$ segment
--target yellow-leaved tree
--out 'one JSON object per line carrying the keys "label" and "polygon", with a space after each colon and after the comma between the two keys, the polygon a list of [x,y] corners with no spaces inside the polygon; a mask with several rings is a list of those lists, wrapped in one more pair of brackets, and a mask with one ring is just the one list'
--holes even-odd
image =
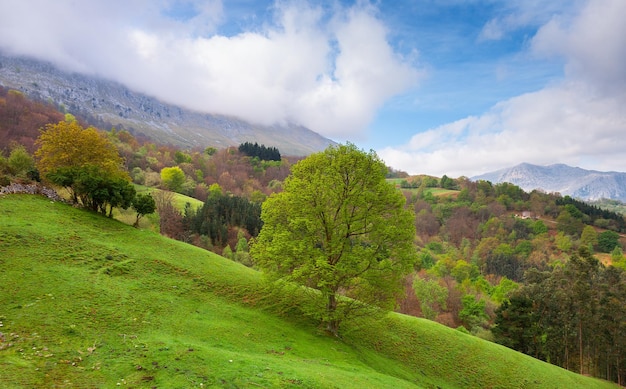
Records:
{"label": "yellow-leaved tree", "polygon": [[128,174],[122,168],[123,161],[114,144],[94,127],[83,128],[76,120],[66,120],[58,123],[46,125],[36,143],[40,147],[35,151],[39,173],[44,177],[60,168],[93,166],[112,176],[122,177]]}
{"label": "yellow-leaved tree", "polygon": [[52,183],[67,189],[75,203],[82,203],[82,205],[95,211],[99,211],[111,217],[113,208],[118,207],[126,209],[132,205],[136,192],[130,181],[130,177],[123,167],[123,161],[113,143],[103,134],[93,127],[84,129],[72,116],[66,120],[55,124],[50,124],[45,127],[36,142],[39,147],[35,153],[38,168],[43,178]]}

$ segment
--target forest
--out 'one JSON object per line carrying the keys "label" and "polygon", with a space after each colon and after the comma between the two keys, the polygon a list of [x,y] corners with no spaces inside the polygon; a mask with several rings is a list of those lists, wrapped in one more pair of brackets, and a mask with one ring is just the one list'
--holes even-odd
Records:
{"label": "forest", "polygon": [[[623,215],[557,193],[525,192],[515,185],[448,177],[412,176],[389,168],[388,179],[406,198],[406,207],[414,214],[416,261],[415,269],[405,280],[405,293],[397,302],[398,312],[426,318],[517,350],[565,368],[624,384],[626,369],[626,282],[626,260],[623,253],[625,223]],[[115,178],[133,183],[137,188],[150,187],[183,194],[199,200],[204,204],[196,209],[189,204],[183,209],[176,208],[167,194],[155,199],[161,233],[215,252],[250,267],[256,267],[248,246],[261,230],[261,205],[272,193],[280,193],[293,165],[302,158],[281,156],[278,150],[260,145],[217,149],[212,147],[184,150],[168,145],[159,145],[123,129],[110,128],[98,133],[117,150],[123,173]],[[30,101],[18,92],[0,89],[0,185],[44,179],[43,170],[37,168],[40,130],[48,124],[63,122],[67,117],[49,104]],[[78,117],[77,124],[85,128],[89,124]]]}

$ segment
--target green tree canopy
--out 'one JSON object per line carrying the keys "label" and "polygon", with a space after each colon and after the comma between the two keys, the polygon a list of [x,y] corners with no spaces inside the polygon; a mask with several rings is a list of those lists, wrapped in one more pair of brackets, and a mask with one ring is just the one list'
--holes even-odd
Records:
{"label": "green tree canopy", "polygon": [[149,194],[137,194],[132,202],[132,206],[135,210],[137,212],[136,219],[134,226],[138,228],[139,224],[140,218],[145,215],[154,213],[156,210],[156,203],[153,197]]}
{"label": "green tree canopy", "polygon": [[7,160],[7,162],[12,174],[18,177],[26,177],[29,175],[31,175],[35,168],[34,158],[28,153],[24,146],[18,145],[13,148]]}
{"label": "green tree canopy", "polygon": [[462,309],[459,313],[459,317],[469,331],[475,330],[486,322],[488,318],[487,314],[485,313],[486,301],[482,299],[477,299],[472,295],[468,294],[463,296],[461,300],[462,304]]}
{"label": "green tree canopy", "polygon": [[366,153],[349,144],[329,147],[325,151],[311,155],[293,166],[292,173],[285,181],[283,192],[273,195],[263,204],[262,213],[263,227],[251,250],[252,257],[258,267],[276,278],[301,284],[319,292],[313,294],[308,312],[323,321],[328,331],[337,335],[341,321],[363,309],[370,309],[373,305],[385,308],[394,307],[397,297],[403,290],[400,280],[413,268],[416,258],[413,242],[415,232],[413,211],[404,208],[405,197],[385,180],[386,167],[373,151]]}
{"label": "green tree canopy", "polygon": [[510,300],[504,300],[502,304],[496,311],[495,325],[492,329],[496,342],[510,348],[538,357],[541,346],[538,340],[541,336],[540,330],[536,324],[538,314],[533,310],[533,300],[529,297],[520,294],[512,296]]}
{"label": "green tree canopy", "polygon": [[172,191],[177,192],[181,191],[182,187],[185,182],[185,174],[181,168],[177,166],[172,167],[166,167],[162,169],[160,173],[162,182],[164,186],[168,189]]}
{"label": "green tree canopy", "polygon": [[439,183],[440,187],[446,189],[455,189],[457,185],[456,186],[456,182],[453,179],[448,177],[447,175],[443,175]]}
{"label": "green tree canopy", "polygon": [[597,243],[597,233],[594,227],[590,226],[591,225],[586,225],[583,229],[580,240],[580,244],[585,246],[588,247],[594,247]]}
{"label": "green tree canopy", "polygon": [[601,252],[610,253],[615,247],[619,246],[619,234],[613,231],[604,231],[598,235],[597,244]]}
{"label": "green tree canopy", "polygon": [[48,173],[47,177],[54,184],[68,188],[73,198],[75,203],[81,202],[83,206],[94,211],[99,211],[104,214],[108,214],[111,218],[113,208],[118,207],[126,209],[131,205],[136,193],[134,186],[126,178],[122,178],[109,175],[96,166],[91,165],[87,165],[82,167],[67,167],[59,168],[52,172]]}
{"label": "green tree canopy", "polygon": [[581,219],[575,216],[568,210],[563,210],[556,219],[558,232],[559,230],[570,236],[574,237],[578,237],[581,235],[584,225]]}
{"label": "green tree canopy", "polygon": [[417,298],[420,302],[420,308],[424,317],[430,320],[435,320],[439,312],[438,308],[442,310],[446,310],[446,300],[448,297],[448,289],[440,284],[437,280],[431,279],[426,279],[416,276],[413,282],[413,289]]}

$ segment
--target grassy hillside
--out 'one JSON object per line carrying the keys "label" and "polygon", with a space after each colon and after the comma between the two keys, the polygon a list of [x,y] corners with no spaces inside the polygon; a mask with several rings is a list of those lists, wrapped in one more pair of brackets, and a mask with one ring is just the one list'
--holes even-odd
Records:
{"label": "grassy hillside", "polygon": [[[203,206],[203,201],[175,192],[171,192],[172,200],[174,206],[181,211],[184,210],[186,203],[190,203],[194,209]],[[157,188],[140,185],[135,185],[137,192],[142,194],[149,193],[153,195],[153,196],[157,196],[162,190]]]}
{"label": "grassy hillside", "polygon": [[[449,196],[454,197],[458,195],[459,190],[455,190],[447,189],[436,187],[429,187],[424,190],[424,194],[429,193],[436,197],[447,197]],[[394,178],[392,179],[387,179],[387,182],[394,184],[398,188],[399,188],[403,191],[409,192],[416,193],[418,192],[418,188],[401,188],[400,185],[406,179],[398,178]]]}
{"label": "grassy hillside", "polygon": [[114,387],[181,388],[197,387],[402,388],[615,388],[612,384],[584,377],[426,320],[391,314],[380,320],[365,320],[345,324],[343,339],[330,338],[318,330],[315,323],[301,317],[295,309],[279,309],[265,298],[259,273],[208,252],[128,225],[36,196],[12,195],[0,198],[0,388],[43,387],[70,388]]}
{"label": "grassy hillside", "polygon": [[[194,210],[195,209],[202,207],[204,203],[197,199],[179,193],[169,192],[173,206],[183,214],[185,207],[188,202]],[[136,219],[136,212],[132,207],[125,210],[116,207],[113,212],[114,218],[132,226]],[[159,218],[157,213],[153,213],[145,216],[140,221],[140,228],[149,229],[159,232]],[[144,194],[148,193],[155,197],[159,196],[162,190],[157,188],[148,187],[140,185],[134,185],[138,193]]]}

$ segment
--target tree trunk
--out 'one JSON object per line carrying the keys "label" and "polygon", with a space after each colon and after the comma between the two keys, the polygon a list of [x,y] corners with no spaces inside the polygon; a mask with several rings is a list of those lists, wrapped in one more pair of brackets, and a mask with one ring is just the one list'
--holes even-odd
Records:
{"label": "tree trunk", "polygon": [[620,355],[618,352],[616,359],[617,380],[618,385],[621,386],[622,386],[623,382],[622,381],[622,370],[620,365],[621,363]]}
{"label": "tree trunk", "polygon": [[331,333],[335,336],[339,336],[338,335],[339,326],[340,322],[335,316],[337,305],[337,298],[335,293],[330,293],[328,297],[327,310],[327,314],[329,318],[327,321],[327,331]]}
{"label": "tree trunk", "polygon": [[579,333],[579,353],[580,373],[581,375],[584,374],[583,363],[583,346],[582,325],[582,319],[579,318],[579,329],[578,327]]}

